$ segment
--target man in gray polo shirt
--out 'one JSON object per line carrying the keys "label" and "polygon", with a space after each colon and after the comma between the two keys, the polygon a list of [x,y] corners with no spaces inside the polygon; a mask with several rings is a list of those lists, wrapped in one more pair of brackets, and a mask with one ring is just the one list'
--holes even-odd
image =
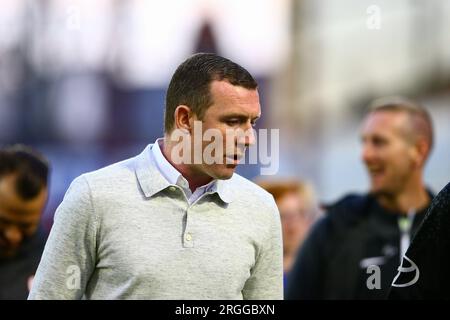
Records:
{"label": "man in gray polo shirt", "polygon": [[[196,54],[181,64],[173,75],[167,92],[165,115],[165,135],[135,157],[93,172],[81,175],[73,181],[55,215],[55,221],[30,293],[29,299],[282,299],[282,246],[279,214],[272,196],[259,187],[233,172],[245,149],[256,141],[251,128],[260,115],[260,106],[256,82],[245,69],[229,60],[213,54]],[[208,141],[196,139],[195,127],[200,124],[202,136],[208,132],[219,133],[215,140],[223,139],[218,148],[210,154],[216,161],[205,161],[204,157],[211,149]],[[244,135],[228,135],[239,130],[248,133]],[[180,139],[188,142],[180,146]]]}

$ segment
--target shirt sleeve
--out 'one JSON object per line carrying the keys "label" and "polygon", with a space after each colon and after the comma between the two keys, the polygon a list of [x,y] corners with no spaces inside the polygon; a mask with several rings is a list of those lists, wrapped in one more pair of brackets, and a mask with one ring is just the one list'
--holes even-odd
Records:
{"label": "shirt sleeve", "polygon": [[273,199],[272,200],[271,214],[268,231],[264,239],[249,278],[246,282],[242,291],[244,300],[283,300],[283,262],[282,239],[281,225],[279,212]]}
{"label": "shirt sleeve", "polygon": [[60,205],[56,211],[53,225],[34,279],[28,299],[82,299],[87,285],[95,266],[96,256],[96,245],[97,223],[93,205],[91,192],[85,176],[80,176],[73,181]]}

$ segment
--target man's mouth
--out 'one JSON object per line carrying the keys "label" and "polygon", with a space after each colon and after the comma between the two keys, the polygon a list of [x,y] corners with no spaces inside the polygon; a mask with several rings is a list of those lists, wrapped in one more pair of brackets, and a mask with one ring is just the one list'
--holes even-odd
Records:
{"label": "man's mouth", "polygon": [[373,177],[378,177],[384,174],[384,168],[380,165],[367,165],[367,169],[370,176]]}

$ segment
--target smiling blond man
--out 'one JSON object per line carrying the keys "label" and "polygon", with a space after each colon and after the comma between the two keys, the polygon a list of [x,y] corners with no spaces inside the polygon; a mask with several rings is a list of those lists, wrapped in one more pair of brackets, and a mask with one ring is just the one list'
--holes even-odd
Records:
{"label": "smiling blond man", "polygon": [[432,194],[426,189],[423,179],[424,167],[433,144],[433,134],[431,119],[426,109],[412,101],[397,97],[374,100],[362,125],[361,136],[362,143],[361,158],[366,167],[370,182],[370,192],[364,195],[348,195],[334,204],[327,207],[327,213],[316,225],[301,249],[291,274],[290,283],[287,293],[287,299],[382,299],[386,298],[400,260],[408,247],[411,239],[423,218],[432,198]]}

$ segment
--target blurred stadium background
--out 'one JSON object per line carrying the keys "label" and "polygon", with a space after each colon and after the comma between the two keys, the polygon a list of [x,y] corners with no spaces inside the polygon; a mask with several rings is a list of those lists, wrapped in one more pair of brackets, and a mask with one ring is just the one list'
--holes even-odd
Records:
{"label": "blurred stadium background", "polygon": [[[165,89],[177,65],[193,52],[215,52],[242,64],[258,79],[263,107],[263,116],[259,128],[280,128],[280,176],[298,177],[312,182],[322,201],[331,201],[349,191],[365,191],[368,181],[358,155],[360,151],[359,128],[366,104],[373,98],[388,95],[405,95],[419,100],[429,109],[435,122],[436,144],[427,166],[426,180],[434,191],[440,190],[450,179],[450,1],[442,0],[244,0],[90,0],[2,0],[0,7],[0,144],[27,143],[41,150],[52,161],[51,194],[44,221],[50,227],[53,214],[71,181],[80,174],[135,155],[162,134]],[[244,165],[238,171],[247,177],[254,178],[259,172],[257,166]]]}

